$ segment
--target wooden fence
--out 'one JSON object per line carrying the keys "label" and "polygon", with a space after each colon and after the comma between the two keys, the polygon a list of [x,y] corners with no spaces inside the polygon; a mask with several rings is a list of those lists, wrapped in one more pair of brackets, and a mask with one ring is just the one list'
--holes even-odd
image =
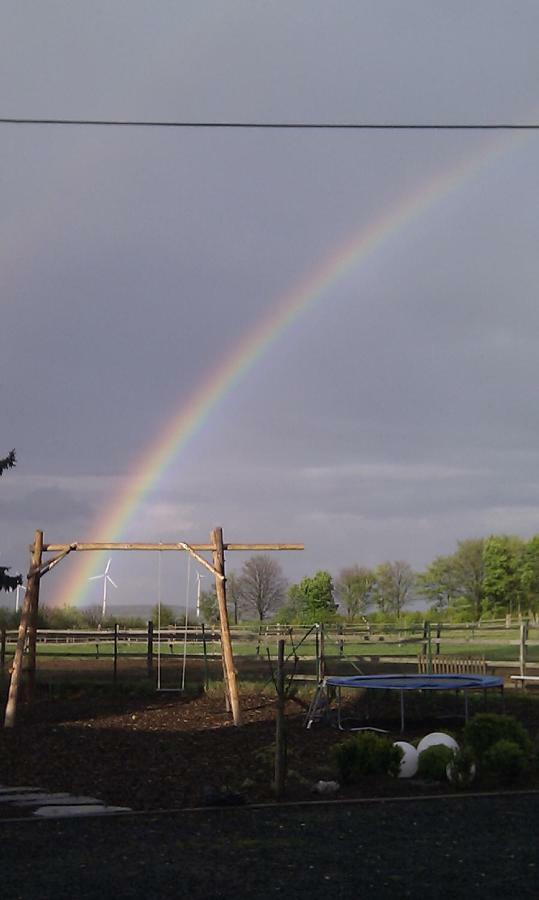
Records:
{"label": "wooden fence", "polygon": [[[420,665],[425,671],[441,671],[442,659],[484,660],[484,667],[511,667],[523,675],[539,666],[539,625],[524,620],[516,623],[504,620],[453,625],[425,622],[407,627],[378,623],[295,626],[271,624],[231,626],[231,636],[236,657],[276,658],[278,641],[285,638],[287,656],[313,663],[314,674],[320,678],[336,659],[354,664],[363,661]],[[125,629],[118,625],[111,629],[60,630],[42,629],[37,631],[38,653],[49,657],[64,656],[111,659],[115,679],[119,662],[126,658],[146,659],[148,674],[152,673],[156,655],[178,656],[182,653],[208,661],[221,657],[220,634],[218,628],[204,625],[170,626],[157,630],[150,621],[146,629]],[[3,668],[12,655],[17,637],[17,631],[0,629],[0,664]]]}

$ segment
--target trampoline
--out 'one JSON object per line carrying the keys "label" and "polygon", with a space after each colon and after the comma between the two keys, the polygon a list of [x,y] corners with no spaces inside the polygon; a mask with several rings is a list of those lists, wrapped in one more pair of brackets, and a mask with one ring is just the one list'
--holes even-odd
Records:
{"label": "trampoline", "polygon": [[464,700],[464,719],[468,721],[468,696],[470,691],[482,690],[486,697],[486,691],[498,687],[503,695],[503,679],[499,677],[474,674],[392,674],[383,675],[326,676],[319,684],[307,715],[306,727],[310,728],[313,722],[329,709],[331,703],[328,688],[336,688],[337,698],[337,723],[339,728],[344,731],[341,716],[341,688],[353,689],[382,690],[398,691],[400,695],[401,732],[405,731],[405,718],[404,697],[405,691],[448,691],[463,692]]}

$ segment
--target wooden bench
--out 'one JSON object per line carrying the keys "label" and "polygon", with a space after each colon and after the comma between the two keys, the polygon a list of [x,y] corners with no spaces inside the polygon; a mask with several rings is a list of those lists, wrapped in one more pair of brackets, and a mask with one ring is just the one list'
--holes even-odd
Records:
{"label": "wooden bench", "polygon": [[437,654],[430,657],[424,654],[418,656],[418,674],[487,674],[487,665],[484,657],[467,657],[445,656]]}
{"label": "wooden bench", "polygon": [[520,682],[520,686],[525,687],[527,682],[534,683],[539,683],[539,676],[535,675],[536,676],[530,675],[511,675],[510,678],[515,681]]}

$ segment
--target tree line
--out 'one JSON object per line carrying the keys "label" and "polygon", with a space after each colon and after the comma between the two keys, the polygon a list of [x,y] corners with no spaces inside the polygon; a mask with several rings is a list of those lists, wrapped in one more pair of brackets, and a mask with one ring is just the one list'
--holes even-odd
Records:
{"label": "tree line", "polygon": [[[342,620],[353,622],[367,617],[388,620],[400,620],[412,601],[425,601],[430,615],[440,620],[476,621],[482,618],[499,618],[508,615],[534,616],[539,613],[539,534],[527,540],[512,535],[493,535],[459,541],[454,554],[438,556],[421,572],[415,572],[405,560],[386,561],[375,567],[354,564],[341,570],[335,580],[329,571],[323,570],[288,586],[277,560],[266,555],[253,556],[246,562],[238,575],[233,574],[227,580],[227,595],[233,621],[237,623],[241,618],[278,621],[282,624],[325,622]],[[201,608],[206,621],[211,622],[219,620],[214,590],[203,593]]]}
{"label": "tree line", "polygon": [[[375,567],[354,564],[341,570],[336,579],[327,571],[321,570],[295,584],[289,585],[277,560],[266,554],[255,555],[246,561],[238,573],[232,572],[227,578],[227,600],[231,621],[236,624],[243,620],[275,620],[283,624],[329,622],[341,618],[353,622],[364,617],[379,616],[387,620],[400,619],[412,600],[425,600],[432,615],[456,621],[476,621],[482,617],[495,618],[514,614],[536,616],[539,612],[539,534],[527,540],[511,535],[496,535],[459,541],[454,554],[437,556],[423,572],[415,572],[406,560],[386,561]],[[39,626],[45,628],[91,628],[115,624],[115,618],[102,622],[98,607],[87,610],[69,609],[41,609]],[[200,604],[202,620],[209,624],[217,623],[219,617],[215,588],[201,593]],[[0,566],[0,591],[13,591],[22,581],[20,574],[12,575],[8,566]],[[16,454],[14,449],[0,460],[0,475],[16,466]],[[159,617],[163,625],[172,624],[178,618],[171,607],[162,604]],[[16,627],[18,615],[0,609],[0,624],[6,627]],[[143,619],[122,617],[124,627],[145,627]],[[158,621],[157,605],[152,612],[152,619]]]}

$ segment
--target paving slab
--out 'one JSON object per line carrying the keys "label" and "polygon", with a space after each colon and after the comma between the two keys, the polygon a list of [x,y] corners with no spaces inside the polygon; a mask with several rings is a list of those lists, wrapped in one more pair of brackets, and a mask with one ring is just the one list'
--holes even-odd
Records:
{"label": "paving slab", "polygon": [[62,799],[69,797],[69,793],[54,794],[44,791],[38,791],[34,792],[30,792],[6,794],[0,797],[0,802],[12,804],[33,803],[40,803],[42,804],[50,798],[55,797]]}
{"label": "paving slab", "polygon": [[82,804],[78,805],[66,806],[54,805],[41,807],[33,812],[33,816],[56,818],[103,815],[108,813],[123,812],[127,812],[131,811],[129,807],[106,806],[99,804],[89,805]]}
{"label": "paving slab", "polygon": [[81,805],[103,805],[99,799],[85,796],[73,796],[68,794],[60,793],[58,794],[42,795],[40,799],[34,799],[30,800],[26,798],[16,804],[18,807],[37,806],[41,806],[45,805],[50,806]]}

